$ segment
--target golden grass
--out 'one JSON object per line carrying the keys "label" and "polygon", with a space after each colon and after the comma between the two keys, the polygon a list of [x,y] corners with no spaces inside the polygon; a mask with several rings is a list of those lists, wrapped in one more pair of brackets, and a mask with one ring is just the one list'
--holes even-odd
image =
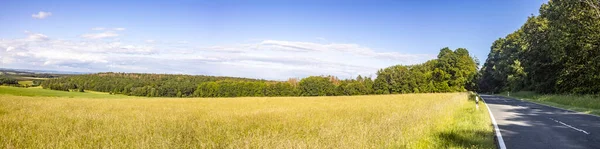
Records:
{"label": "golden grass", "polygon": [[44,78],[30,77],[16,77],[16,79],[21,80],[47,80],[51,78]]}
{"label": "golden grass", "polygon": [[23,85],[27,85],[29,86],[33,85],[33,81],[18,81],[18,84]]}
{"label": "golden grass", "polygon": [[0,148],[493,148],[492,131],[485,107],[475,111],[473,102],[467,99],[468,93],[448,93],[444,94],[415,94],[393,95],[324,97],[280,97],[206,98],[183,99],[177,98],[135,98],[109,99],[103,98],[33,97],[6,95],[0,95]]}

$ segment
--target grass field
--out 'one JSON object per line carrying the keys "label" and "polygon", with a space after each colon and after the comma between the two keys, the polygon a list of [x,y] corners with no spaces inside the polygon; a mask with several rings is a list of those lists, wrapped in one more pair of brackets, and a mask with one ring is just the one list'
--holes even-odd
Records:
{"label": "grass field", "polygon": [[30,77],[24,77],[19,76],[15,77],[15,79],[20,80],[31,80],[29,81],[34,80],[47,80],[50,78],[44,78]]}
{"label": "grass field", "polygon": [[33,85],[33,81],[18,81],[18,84],[23,85],[27,85],[29,86]]}
{"label": "grass field", "polygon": [[43,89],[40,87],[21,88],[5,86],[0,86],[0,96],[3,95],[27,96],[34,97],[54,97],[77,98],[107,98],[111,99],[132,98],[137,98],[133,96],[117,95],[110,95],[106,93],[90,91],[87,91],[83,93],[81,92],[68,92]]}
{"label": "grass field", "polygon": [[[510,97],[515,97],[529,101],[544,104],[562,108],[600,116],[600,96],[596,95],[543,95],[532,92],[522,91],[523,92],[510,93]],[[499,95],[507,96],[507,93],[502,93]]]}
{"label": "grass field", "polygon": [[494,148],[492,127],[487,111],[483,105],[476,109],[473,101],[468,99],[468,93],[387,95],[324,97],[255,97],[233,98],[148,98],[90,93],[63,92],[39,89],[0,87],[0,148]]}

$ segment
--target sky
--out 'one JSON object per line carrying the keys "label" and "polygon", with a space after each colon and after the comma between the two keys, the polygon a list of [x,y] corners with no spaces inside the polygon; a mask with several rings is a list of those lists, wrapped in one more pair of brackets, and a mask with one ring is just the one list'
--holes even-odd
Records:
{"label": "sky", "polygon": [[408,65],[422,63],[435,58],[441,48],[467,48],[472,56],[484,63],[493,41],[517,30],[529,16],[538,14],[539,7],[548,0],[524,0],[404,1],[400,0],[382,1],[276,0],[239,1],[235,0],[209,1],[199,0],[139,1],[108,0],[98,1],[63,0],[0,0],[0,68],[8,68],[84,72],[130,72],[228,76],[280,80],[291,78],[301,78],[313,75],[333,75],[342,78],[353,78],[359,75],[374,77],[377,70],[394,65]]}

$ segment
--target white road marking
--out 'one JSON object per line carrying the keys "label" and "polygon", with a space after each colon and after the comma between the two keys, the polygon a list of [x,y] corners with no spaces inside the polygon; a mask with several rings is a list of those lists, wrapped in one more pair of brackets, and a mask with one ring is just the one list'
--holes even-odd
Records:
{"label": "white road marking", "polygon": [[550,118],[548,118],[556,122],[568,127],[573,129],[584,133],[588,135],[591,134],[586,131],[572,126],[564,123],[560,121]]}
{"label": "white road marking", "polygon": [[503,139],[498,126],[494,117],[490,109],[485,100],[485,99],[482,98],[482,99],[485,103],[491,118],[492,122],[493,123],[496,134],[497,140],[498,140],[498,144],[500,149],[506,149],[506,146]]}

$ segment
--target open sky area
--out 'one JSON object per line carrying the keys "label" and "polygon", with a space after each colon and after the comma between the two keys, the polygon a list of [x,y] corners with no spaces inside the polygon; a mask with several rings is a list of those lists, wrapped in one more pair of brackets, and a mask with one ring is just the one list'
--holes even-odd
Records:
{"label": "open sky area", "polygon": [[538,8],[548,0],[499,0],[495,1],[477,0],[451,1],[375,1],[283,0],[237,1],[233,0],[213,1],[187,0],[154,1],[114,0],[91,1],[71,0],[33,1],[27,0],[1,0],[0,6],[0,68],[10,68],[88,72],[128,72],[173,73],[229,76],[282,80],[313,75],[333,75],[343,78],[352,78],[358,75],[374,76],[378,69],[399,64],[407,65],[421,63],[434,58],[442,47],[466,48],[483,63],[487,57],[492,42],[518,29],[529,16],[538,14]]}

